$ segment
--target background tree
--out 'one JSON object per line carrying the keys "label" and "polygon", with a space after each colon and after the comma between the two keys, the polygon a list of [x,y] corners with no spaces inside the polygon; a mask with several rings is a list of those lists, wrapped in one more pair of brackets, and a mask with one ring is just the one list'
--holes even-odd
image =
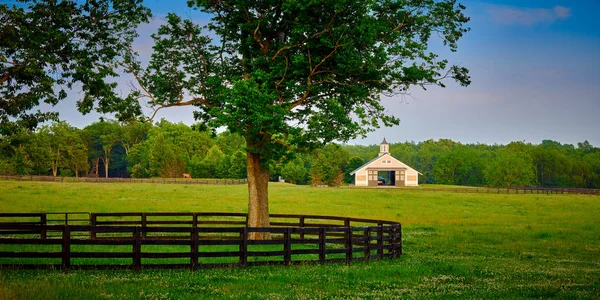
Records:
{"label": "background tree", "polygon": [[288,182],[295,184],[306,184],[308,181],[308,170],[312,169],[310,168],[310,159],[305,158],[305,155],[300,154],[296,154],[294,159],[287,161],[283,166],[281,170],[282,177]]}
{"label": "background tree", "polygon": [[51,167],[53,177],[57,177],[59,168],[64,167],[69,168],[65,161],[68,149],[72,147],[76,147],[79,141],[76,129],[65,122],[54,122],[53,124],[44,126],[41,127],[36,135],[39,144],[46,148],[46,155]]}
{"label": "background tree", "polygon": [[469,20],[462,12],[464,7],[452,1],[376,1],[358,0],[294,2],[277,0],[261,1],[188,1],[191,7],[210,15],[212,19],[205,28],[217,37],[214,41],[198,26],[173,14],[167,15],[167,23],[154,34],[154,52],[147,67],[143,68],[132,50],[125,63],[138,80],[139,88],[123,102],[101,105],[102,109],[117,111],[120,118],[129,118],[131,113],[142,111],[139,99],[146,98],[155,111],[174,106],[194,105],[197,109],[196,117],[214,127],[226,127],[230,132],[239,134],[245,138],[249,192],[248,225],[252,227],[265,227],[269,226],[268,199],[269,162],[280,160],[289,151],[316,149],[334,140],[344,141],[366,133],[382,124],[388,126],[398,124],[399,119],[386,114],[379,100],[382,93],[391,94],[405,91],[412,86],[443,85],[442,79],[453,78],[463,85],[470,84],[466,68],[453,65],[429,49],[432,34],[454,52],[457,47],[457,41],[468,29],[463,26]]}
{"label": "background tree", "polygon": [[438,160],[436,161],[432,170],[432,173],[437,183],[443,184],[460,185],[466,185],[470,182],[476,184],[478,180],[481,176],[478,171],[477,164],[479,164],[479,153],[475,150],[469,147],[457,143],[452,149],[452,150],[440,156]]}
{"label": "background tree", "polygon": [[152,123],[143,122],[139,122],[132,120],[122,125],[120,131],[120,143],[123,147],[127,156],[129,155],[129,152],[132,147],[146,140],[147,138],[148,132],[152,126]]}
{"label": "background tree", "polygon": [[313,185],[321,185],[338,186],[342,184],[344,180],[344,174],[349,158],[349,154],[340,146],[336,144],[330,144],[317,150],[312,157],[311,162],[311,179]]}
{"label": "background tree", "polygon": [[357,156],[352,156],[348,161],[345,174],[345,182],[348,183],[353,183],[354,181],[354,176],[349,173],[353,171],[365,164],[365,161],[361,158]]}
{"label": "background tree", "polygon": [[128,48],[136,33],[137,24],[147,21],[151,15],[149,10],[141,5],[141,0],[93,0],[86,1],[63,0],[59,1],[17,1],[22,3],[12,5],[0,4],[0,72],[0,135],[12,134],[20,127],[27,129],[34,129],[40,121],[56,120],[57,112],[31,112],[41,101],[54,105],[67,96],[66,90],[72,88],[75,83],[88,95],[87,100],[80,102],[80,109],[84,112],[90,112],[90,101],[96,100],[102,103],[114,102],[118,98],[113,91],[116,84],[105,79],[111,76],[118,76],[116,68],[119,55],[123,50]]}
{"label": "background tree", "polygon": [[485,171],[485,176],[488,184],[498,187],[504,187],[509,188],[517,186],[524,186],[529,185],[534,181],[535,177],[533,166],[533,160],[529,154],[522,152],[502,151],[487,167]]}
{"label": "background tree", "polygon": [[101,122],[102,126],[99,127],[99,137],[102,147],[102,159],[104,166],[105,173],[105,178],[109,178],[109,170],[110,162],[112,158],[112,152],[116,145],[120,142],[122,134],[121,129],[118,123],[114,121],[107,121]]}

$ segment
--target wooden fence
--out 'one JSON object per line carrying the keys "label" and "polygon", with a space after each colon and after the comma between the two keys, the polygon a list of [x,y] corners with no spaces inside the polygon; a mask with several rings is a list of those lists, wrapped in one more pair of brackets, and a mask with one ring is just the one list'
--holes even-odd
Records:
{"label": "wooden fence", "polygon": [[28,175],[24,176],[0,175],[0,180],[27,181],[56,182],[87,182],[110,183],[119,182],[142,183],[152,183],[175,184],[213,184],[222,185],[245,184],[247,183],[247,179],[202,179],[180,178],[120,178],[88,177],[65,177],[59,176],[55,177],[51,176],[32,176]]}
{"label": "wooden fence", "polygon": [[572,188],[554,188],[532,187],[504,188],[492,188],[482,187],[478,188],[470,187],[458,187],[436,188],[409,187],[410,188],[404,188],[409,191],[437,192],[454,193],[476,193],[499,194],[579,194],[600,195],[600,189]]}
{"label": "wooden fence", "polygon": [[[351,218],[321,216],[271,214],[271,228],[249,228],[245,226],[246,213],[90,213],[88,225],[72,225],[83,220],[82,216],[88,213],[2,213],[0,217],[0,268],[44,268],[79,269],[130,268],[135,270],[157,268],[188,268],[193,269],[213,267],[282,264],[344,262],[349,265],[353,261],[399,257],[402,253],[402,242],[401,225],[396,222]],[[251,240],[248,235],[253,232],[268,232],[272,237],[268,240]],[[64,221],[61,225],[49,223]]]}

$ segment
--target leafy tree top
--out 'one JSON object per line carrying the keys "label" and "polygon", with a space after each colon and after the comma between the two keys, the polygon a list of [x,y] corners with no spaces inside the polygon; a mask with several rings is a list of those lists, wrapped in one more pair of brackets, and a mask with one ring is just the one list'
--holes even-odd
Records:
{"label": "leafy tree top", "polygon": [[[67,96],[67,90],[75,86],[104,105],[114,104],[117,98],[113,91],[117,84],[106,79],[111,76],[117,76],[117,61],[123,50],[128,48],[133,38],[137,36],[136,25],[142,22],[147,22],[151,14],[149,10],[141,5],[142,0],[91,0],[83,1],[67,0],[23,1],[11,6],[0,3],[0,85],[0,134],[4,135],[13,133],[20,127],[32,129],[40,122],[57,118],[57,112],[30,112],[42,102],[54,105]],[[86,101],[79,106],[84,113],[91,109]]]}
{"label": "leafy tree top", "polygon": [[129,118],[142,113],[140,99],[146,99],[155,112],[166,107],[192,105],[198,107],[194,116],[214,127],[223,126],[246,137],[248,152],[260,154],[261,160],[277,159],[289,150],[311,149],[335,140],[343,141],[366,133],[383,124],[387,126],[398,124],[398,118],[387,114],[380,102],[381,95],[404,92],[412,86],[443,85],[442,80],[451,77],[463,85],[469,84],[468,69],[454,65],[430,51],[429,47],[433,34],[454,52],[458,39],[469,29],[464,26],[468,19],[463,13],[464,7],[452,1],[414,0],[399,0],[283,1],[279,0],[253,1],[234,0],[208,1],[188,1],[189,6],[213,16],[208,25],[201,27],[174,14],[167,15],[167,23],[154,34],[154,51],[147,66],[143,68],[132,49],[124,62],[140,85],[125,101],[111,108],[122,118]]}

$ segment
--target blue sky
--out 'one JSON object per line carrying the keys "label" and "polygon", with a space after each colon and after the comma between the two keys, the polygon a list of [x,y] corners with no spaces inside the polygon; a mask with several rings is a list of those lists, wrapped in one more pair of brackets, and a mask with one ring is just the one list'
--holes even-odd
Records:
{"label": "blue sky", "polygon": [[[466,14],[471,17],[470,30],[459,43],[458,53],[441,50],[449,59],[470,69],[473,83],[468,87],[461,87],[449,81],[446,88],[428,88],[427,92],[416,88],[407,96],[383,99],[386,109],[401,119],[401,124],[392,128],[381,128],[362,139],[351,140],[350,144],[378,144],[385,136],[389,142],[420,141],[431,139],[447,138],[465,143],[505,144],[515,140],[538,143],[547,138],[572,145],[585,140],[600,147],[600,1],[549,1],[461,1],[467,7]],[[171,11],[198,20],[203,20],[204,16],[186,7],[184,0],[177,4],[173,1],[153,0],[145,2],[157,17],[151,24],[142,26],[139,30],[141,36],[136,45],[142,54],[152,46],[147,37],[161,22],[160,17]],[[60,104],[61,118],[80,128],[96,120],[98,115],[81,116],[72,108],[73,102]],[[162,110],[157,117],[189,124],[194,122],[191,108],[174,108]]]}

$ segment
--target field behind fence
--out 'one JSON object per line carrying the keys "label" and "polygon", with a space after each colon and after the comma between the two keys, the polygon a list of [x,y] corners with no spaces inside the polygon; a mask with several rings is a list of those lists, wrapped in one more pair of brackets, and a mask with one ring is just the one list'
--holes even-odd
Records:
{"label": "field behind fence", "polygon": [[[27,176],[0,175],[0,180],[51,182],[68,182],[111,183],[125,182],[132,183],[152,183],[175,184],[207,184],[224,185],[247,184],[247,179],[202,179],[180,178],[117,178],[87,177],[37,176],[25,175]],[[414,191],[433,192],[456,193],[475,193],[498,194],[577,194],[600,195],[600,189],[570,188],[523,187],[507,188],[475,187],[465,187],[436,185],[436,187],[405,187],[399,188]],[[364,187],[354,187],[358,189]]]}

